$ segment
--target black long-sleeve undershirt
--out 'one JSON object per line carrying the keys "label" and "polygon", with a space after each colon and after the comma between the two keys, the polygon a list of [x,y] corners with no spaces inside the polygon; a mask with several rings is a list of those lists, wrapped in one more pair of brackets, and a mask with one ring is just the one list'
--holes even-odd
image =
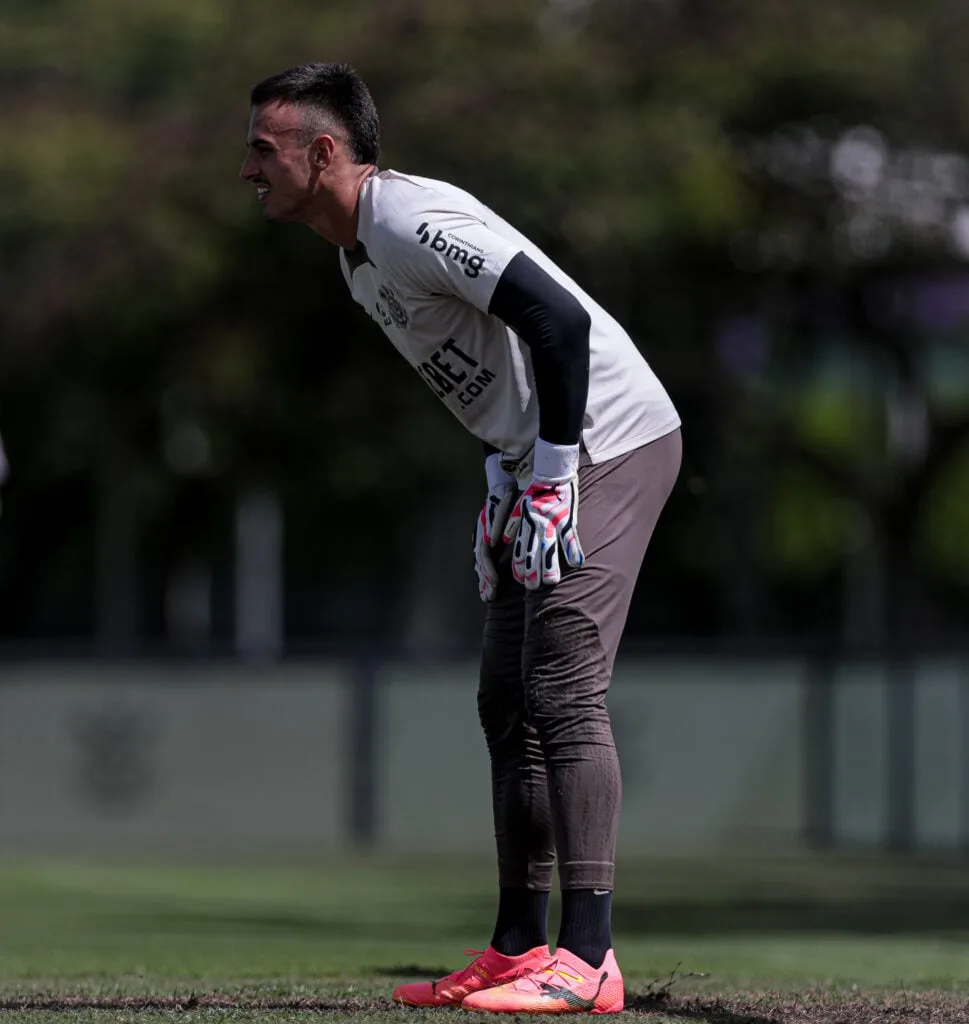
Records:
{"label": "black long-sleeve undershirt", "polygon": [[498,317],[529,346],[539,407],[539,437],[552,444],[573,445],[579,442],[587,402],[589,382],[589,339],[591,318],[579,301],[524,253],[518,253],[506,267],[495,288],[489,306],[489,313]]}

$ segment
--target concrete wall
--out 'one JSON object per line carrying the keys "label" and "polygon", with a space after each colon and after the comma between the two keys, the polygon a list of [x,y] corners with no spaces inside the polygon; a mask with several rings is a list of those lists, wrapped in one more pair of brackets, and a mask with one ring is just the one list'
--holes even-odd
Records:
{"label": "concrete wall", "polygon": [[347,692],[342,678],[326,667],[256,672],[234,668],[174,670],[148,666],[69,667],[39,665],[4,671],[0,694],[0,849],[73,850],[177,849],[222,851],[333,846],[345,840],[341,811],[348,764],[341,740]]}
{"label": "concrete wall", "polygon": [[[488,759],[475,715],[476,665],[387,665],[377,670],[372,703],[360,703],[360,674],[351,667],[322,662],[250,668],[232,664],[113,664],[29,663],[0,666],[0,852],[83,851],[293,852],[346,847],[368,819],[374,843],[389,850],[488,851],[492,834]],[[624,772],[624,813],[619,844],[628,853],[697,852],[742,846],[797,846],[814,814],[805,780],[826,758],[828,827],[835,842],[878,846],[886,838],[892,801],[887,740],[890,689],[882,668],[836,669],[830,677],[830,735],[820,744],[805,727],[809,675],[799,661],[724,661],[657,658],[619,661],[609,701]],[[917,844],[945,849],[963,847],[969,838],[969,719],[965,674],[957,663],[918,665],[912,721],[913,827]],[[369,817],[353,813],[362,794],[372,804]]]}

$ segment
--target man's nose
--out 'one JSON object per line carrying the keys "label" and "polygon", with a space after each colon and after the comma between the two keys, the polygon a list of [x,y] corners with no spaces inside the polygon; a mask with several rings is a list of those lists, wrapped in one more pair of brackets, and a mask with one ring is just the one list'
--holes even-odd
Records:
{"label": "man's nose", "polygon": [[251,154],[248,154],[245,159],[240,169],[239,176],[242,180],[250,180],[256,176],[257,170],[255,166],[255,162]]}

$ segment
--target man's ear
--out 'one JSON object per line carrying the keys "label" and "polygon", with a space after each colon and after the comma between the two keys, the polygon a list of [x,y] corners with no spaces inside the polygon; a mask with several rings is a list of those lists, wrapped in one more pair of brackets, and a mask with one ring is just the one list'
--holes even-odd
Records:
{"label": "man's ear", "polygon": [[332,163],[336,146],[335,140],[331,135],[323,134],[315,139],[311,146],[310,158],[313,165],[317,170],[323,171]]}

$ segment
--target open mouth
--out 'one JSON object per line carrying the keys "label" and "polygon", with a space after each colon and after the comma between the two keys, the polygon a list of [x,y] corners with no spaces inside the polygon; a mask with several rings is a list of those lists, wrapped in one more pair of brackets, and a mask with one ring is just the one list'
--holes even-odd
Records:
{"label": "open mouth", "polygon": [[270,186],[261,184],[256,186],[257,198],[259,202],[265,202],[270,190]]}

